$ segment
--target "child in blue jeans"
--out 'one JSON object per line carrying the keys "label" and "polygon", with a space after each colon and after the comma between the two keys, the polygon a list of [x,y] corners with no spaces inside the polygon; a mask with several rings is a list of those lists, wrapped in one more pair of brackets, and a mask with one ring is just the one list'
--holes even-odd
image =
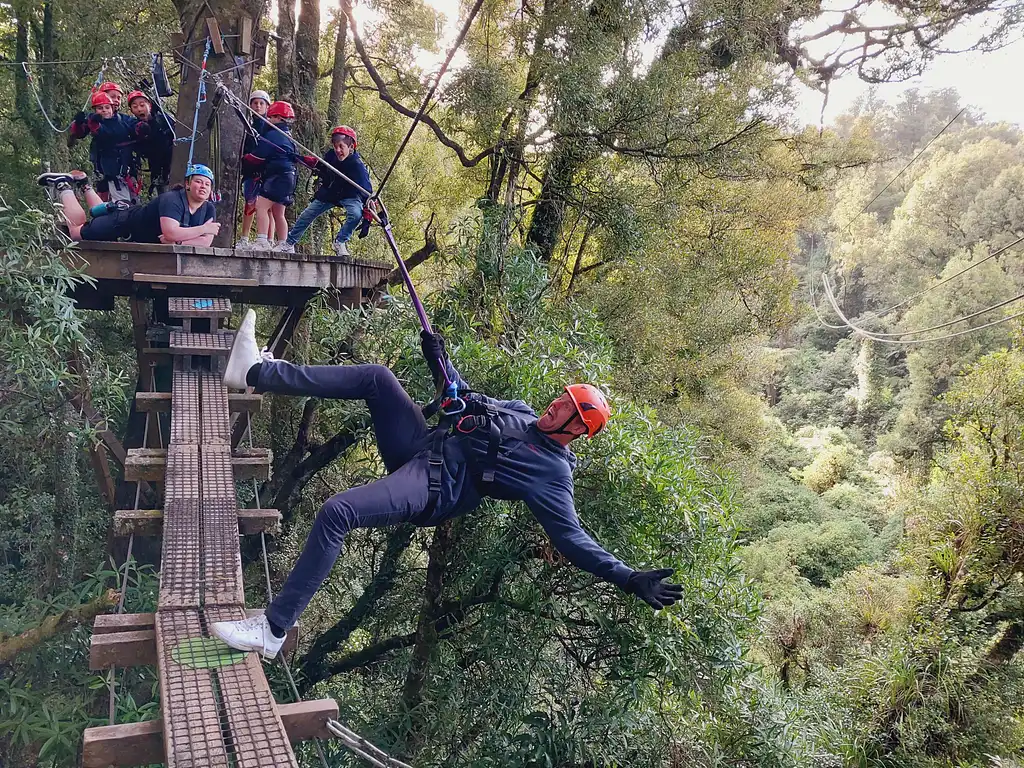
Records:
{"label": "child in blue jeans", "polygon": [[[322,182],[313,199],[297,219],[288,234],[287,244],[278,250],[294,253],[294,246],[316,218],[336,207],[344,208],[347,217],[336,236],[333,247],[335,259],[349,256],[347,243],[363,217],[363,209],[372,187],[367,169],[356,150],[357,138],[355,130],[343,125],[334,128],[331,133],[332,149],[326,152],[320,162],[316,157],[304,156],[302,162],[320,174]],[[322,167],[324,163],[334,167],[366,191],[362,191],[326,168]]]}

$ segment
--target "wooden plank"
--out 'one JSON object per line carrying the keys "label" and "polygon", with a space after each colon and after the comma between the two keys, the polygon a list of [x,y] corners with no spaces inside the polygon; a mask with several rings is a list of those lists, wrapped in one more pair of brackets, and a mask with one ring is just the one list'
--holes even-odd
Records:
{"label": "wooden plank", "polygon": [[225,49],[218,21],[215,17],[207,17],[205,21],[211,43],[212,50],[215,55],[220,56],[225,55]]}
{"label": "wooden plank", "polygon": [[121,767],[157,764],[164,762],[163,745],[163,721],[158,719],[146,722],[94,727],[85,729],[83,736],[82,759],[82,768],[106,768],[110,766]]}
{"label": "wooden plank", "polygon": [[[141,412],[169,412],[171,405],[171,392],[137,392],[135,397],[136,401],[136,408]],[[262,395],[251,393],[228,393],[228,400],[229,412],[233,413],[246,412],[258,412],[262,405]]]}
{"label": "wooden plank", "polygon": [[[163,763],[163,723],[162,718],[144,722],[87,728],[84,733],[82,761],[83,768],[127,768],[134,766]],[[326,726],[327,720],[338,718],[338,704],[331,698],[277,705],[278,712],[290,742],[295,743],[314,738],[332,738]]]}
{"label": "wooden plank", "polygon": [[282,704],[278,704],[277,709],[290,741],[294,743],[315,738],[331,738],[332,734],[327,728],[327,720],[338,718],[338,707],[337,702],[331,699],[322,699]]}
{"label": "wooden plank", "polygon": [[114,517],[114,536],[138,535],[145,536],[158,536],[162,533],[163,515],[162,510],[151,510],[136,509],[132,510],[116,510]]}
{"label": "wooden plank", "polygon": [[239,19],[238,27],[239,33],[237,48],[237,52],[241,55],[250,56],[253,52],[253,19],[247,15],[243,15]]}
{"label": "wooden plank", "polygon": [[153,665],[157,662],[155,629],[93,634],[90,647],[90,670],[94,671],[108,669],[115,666],[122,667]]}
{"label": "wooden plank", "polygon": [[155,286],[170,284],[195,285],[209,285],[213,283],[222,286],[255,287],[259,285],[259,280],[247,278],[236,278],[217,276],[198,276],[190,275],[150,274],[137,272],[132,275],[133,282],[150,283]]}
{"label": "wooden plank", "polygon": [[272,453],[270,449],[254,448],[253,449],[237,450],[232,459],[235,481],[255,479],[264,481],[269,480],[272,461]]}
{"label": "wooden plank", "polygon": [[[114,519],[114,535],[119,536],[127,536],[133,534],[143,536],[158,536],[162,534],[163,514],[162,510],[128,509],[116,511]],[[238,509],[238,532],[243,535],[254,535],[263,532],[275,533],[279,530],[281,515],[277,509]]]}
{"label": "wooden plank", "polygon": [[[167,451],[163,449],[149,449],[139,448],[129,450],[125,462],[125,479],[129,481],[145,480],[156,481],[163,480],[167,459]],[[231,460],[234,471],[234,480],[268,480],[273,457],[270,449],[255,448],[251,449],[238,450]]]}
{"label": "wooden plank", "polygon": [[93,626],[93,634],[105,634],[123,632],[153,630],[155,626],[155,613],[123,613],[121,614],[101,614],[95,618]]}
{"label": "wooden plank", "polygon": [[[126,536],[132,534],[146,536],[159,536],[162,531],[163,515],[162,510],[118,510],[115,515],[115,535]],[[261,533],[276,533],[279,529],[282,514],[276,509],[238,509],[237,516],[239,533],[243,535],[253,535]]]}

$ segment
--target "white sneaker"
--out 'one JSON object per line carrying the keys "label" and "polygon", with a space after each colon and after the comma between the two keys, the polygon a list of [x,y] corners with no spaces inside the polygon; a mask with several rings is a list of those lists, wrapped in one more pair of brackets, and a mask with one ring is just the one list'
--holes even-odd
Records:
{"label": "white sneaker", "polygon": [[285,637],[278,638],[273,635],[265,615],[261,614],[247,619],[228,622],[215,622],[210,625],[210,630],[214,636],[218,638],[232,648],[243,651],[257,651],[266,659],[274,659],[285,642]]}
{"label": "white sneaker", "polygon": [[290,244],[286,241],[278,241],[273,249],[275,252],[288,253],[295,253],[295,246],[292,244]]}
{"label": "white sneaker", "polygon": [[253,365],[264,361],[255,337],[255,325],[256,315],[254,310],[250,309],[246,314],[235,336],[225,369],[224,380],[225,385],[232,388],[244,390],[248,388],[246,381],[246,374]]}
{"label": "white sneaker", "polygon": [[257,236],[257,237],[251,246],[251,250],[258,251],[273,251],[273,244],[270,243],[266,235]]}
{"label": "white sneaker", "polygon": [[333,249],[335,256],[341,258],[351,256],[346,242],[339,242],[335,241],[333,244]]}
{"label": "white sneaker", "polygon": [[252,241],[247,237],[241,237],[235,245],[235,250],[251,250],[253,246]]}

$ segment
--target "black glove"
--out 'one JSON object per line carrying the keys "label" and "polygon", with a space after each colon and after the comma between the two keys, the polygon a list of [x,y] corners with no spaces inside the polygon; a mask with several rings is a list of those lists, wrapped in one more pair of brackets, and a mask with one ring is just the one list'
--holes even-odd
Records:
{"label": "black glove", "polygon": [[372,222],[369,219],[363,218],[360,223],[357,227],[357,234],[359,239],[363,239],[369,234]]}
{"label": "black glove", "polygon": [[649,571],[634,571],[625,584],[624,591],[639,597],[656,610],[672,605],[682,598],[682,585],[663,583],[663,580],[674,574],[674,569],[666,568]]}
{"label": "black glove", "polygon": [[437,333],[431,334],[425,331],[421,331],[421,351],[435,382],[438,383],[444,380],[444,370],[441,366],[447,361],[447,355],[445,347],[445,341],[442,335]]}

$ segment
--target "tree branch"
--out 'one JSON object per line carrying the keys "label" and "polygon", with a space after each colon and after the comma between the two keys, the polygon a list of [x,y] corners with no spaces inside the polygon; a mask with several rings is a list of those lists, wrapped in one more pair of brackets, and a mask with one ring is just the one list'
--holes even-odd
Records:
{"label": "tree branch", "polygon": [[108,590],[91,601],[46,618],[36,627],[4,640],[0,644],[0,664],[10,662],[18,655],[39,645],[49,639],[76,626],[90,622],[98,615],[117,604],[118,594],[115,590]]}
{"label": "tree branch", "polygon": [[[384,81],[373,64],[365,49],[355,21],[352,15],[352,10],[349,0],[343,0],[342,7],[348,19],[354,45],[365,68],[376,86],[379,98],[401,114],[410,118],[415,118],[417,111],[404,106],[390,94]],[[473,157],[469,157],[463,147],[448,136],[431,116],[425,114],[421,116],[420,121],[429,126],[441,143],[455,152],[464,167],[473,167],[496,151],[495,145],[485,149]]]}

